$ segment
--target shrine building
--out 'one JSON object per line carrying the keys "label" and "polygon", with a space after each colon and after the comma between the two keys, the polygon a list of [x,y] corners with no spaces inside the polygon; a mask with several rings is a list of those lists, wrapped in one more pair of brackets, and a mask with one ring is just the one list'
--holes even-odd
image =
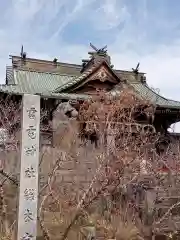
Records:
{"label": "shrine building", "polygon": [[[56,58],[51,61],[31,58],[27,57],[25,52],[22,50],[20,56],[10,56],[12,60],[12,65],[6,67],[6,83],[0,86],[1,96],[11,95],[15,102],[22,97],[23,94],[37,94],[41,96],[41,106],[48,111],[52,118],[53,110],[62,102],[67,102],[82,101],[98,93],[97,90],[109,92],[113,95],[121,94],[121,90],[125,88],[131,88],[140,98],[151,101],[156,107],[156,111],[153,123],[157,132],[166,133],[171,124],[180,121],[180,102],[168,99],[160,95],[149,87],[144,73],[139,71],[139,65],[131,71],[120,70],[114,68],[111,62],[111,58],[108,54],[106,47],[99,49],[90,44],[93,51],[88,53],[90,57],[86,60],[82,60],[82,64],[78,65],[73,63],[67,63],[59,62]],[[142,116],[141,122],[146,121]]]}

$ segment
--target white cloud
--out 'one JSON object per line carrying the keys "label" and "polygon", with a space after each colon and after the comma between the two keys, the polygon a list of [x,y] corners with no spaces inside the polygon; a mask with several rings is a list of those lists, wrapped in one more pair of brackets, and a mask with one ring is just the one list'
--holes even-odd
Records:
{"label": "white cloud", "polygon": [[101,2],[100,7],[94,10],[94,14],[91,16],[91,20],[97,30],[109,30],[115,28],[121,23],[126,22],[129,18],[130,16],[128,11],[126,7],[121,0],[117,1],[118,0],[105,0]]}
{"label": "white cloud", "polygon": [[24,21],[31,20],[34,16],[36,14],[39,12],[42,6],[42,1],[30,0],[16,0],[12,2],[12,8],[14,12],[14,15],[19,19],[17,20]]}
{"label": "white cloud", "polygon": [[[69,10],[67,10],[66,15],[66,16],[60,24],[59,27],[58,27],[56,32],[51,36],[52,38],[56,37],[62,32],[65,27],[77,17],[78,17],[78,13],[79,15],[82,10],[83,12],[84,7],[86,7],[94,1],[91,0],[87,1],[81,0],[77,0],[74,7]],[[68,3],[71,7],[72,3],[73,2],[68,1],[65,2]]]}
{"label": "white cloud", "polygon": [[[13,54],[20,55],[21,45],[24,44],[24,49],[30,57],[42,57],[50,58],[56,56],[62,56],[60,60],[67,58],[66,53],[71,46],[69,46],[62,41],[61,36],[58,37],[58,33],[59,35],[67,25],[69,23],[78,16],[79,12],[89,5],[92,0],[88,1],[77,0],[73,2],[69,0],[53,0],[49,1],[39,0],[12,0],[12,3],[9,2],[9,4],[0,17],[0,21],[2,17],[3,18],[7,19],[6,24],[0,27],[0,83],[4,83],[5,77],[5,70],[6,64],[10,64],[10,61],[8,60],[9,54],[15,55]],[[75,56],[78,54],[73,54],[72,58],[75,62]]]}

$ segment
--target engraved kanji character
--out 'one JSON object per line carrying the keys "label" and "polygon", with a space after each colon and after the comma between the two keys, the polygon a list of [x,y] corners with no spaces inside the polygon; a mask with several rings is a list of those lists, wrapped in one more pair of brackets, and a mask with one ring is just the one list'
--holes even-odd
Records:
{"label": "engraved kanji character", "polygon": [[26,169],[25,170],[25,176],[29,178],[34,178],[35,176],[35,171],[33,167],[31,167],[33,166],[29,167]]}
{"label": "engraved kanji character", "polygon": [[24,196],[26,200],[31,200],[29,201],[35,200],[35,190],[31,188],[28,189],[27,187],[24,192]]}
{"label": "engraved kanji character", "polygon": [[31,108],[27,110],[29,119],[31,119],[33,120],[37,117],[35,115],[37,111],[34,107],[31,107]]}
{"label": "engraved kanji character", "polygon": [[24,216],[24,220],[26,223],[32,221],[33,221],[33,213],[29,210],[31,209],[25,209]]}
{"label": "engraved kanji character", "polygon": [[30,156],[34,155],[35,151],[36,153],[36,146],[32,145],[31,147],[27,147],[25,148],[25,152],[27,156],[32,155]]}
{"label": "engraved kanji character", "polygon": [[26,232],[22,238],[21,236],[21,240],[31,240],[33,237],[33,235],[27,232]]}
{"label": "engraved kanji character", "polygon": [[36,138],[36,128],[32,126],[28,126],[30,127],[26,130],[28,133],[29,138],[34,139]]}

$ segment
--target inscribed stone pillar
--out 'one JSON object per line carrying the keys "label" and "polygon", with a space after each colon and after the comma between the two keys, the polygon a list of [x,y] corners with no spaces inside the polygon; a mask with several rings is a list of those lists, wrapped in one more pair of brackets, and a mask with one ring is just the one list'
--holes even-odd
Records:
{"label": "inscribed stone pillar", "polygon": [[39,154],[39,143],[40,121],[40,96],[35,95],[31,95],[25,94],[23,97],[23,107],[21,123],[21,128],[22,126],[21,133],[22,131],[21,140],[21,159],[20,182],[19,205],[18,228],[18,240],[35,240],[37,233],[37,212],[38,190],[38,176]]}

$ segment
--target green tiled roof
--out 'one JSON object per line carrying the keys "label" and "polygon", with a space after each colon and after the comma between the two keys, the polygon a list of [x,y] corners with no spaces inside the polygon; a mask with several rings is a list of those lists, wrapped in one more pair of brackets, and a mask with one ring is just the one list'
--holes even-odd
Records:
{"label": "green tiled roof", "polygon": [[[49,73],[32,71],[18,70],[17,69],[12,71],[12,74],[9,73],[8,76],[10,79],[6,82],[10,84],[4,85],[0,85],[0,91],[9,93],[20,94],[28,93],[33,94],[37,94],[41,95],[45,97],[59,98],[70,99],[84,99],[90,96],[83,94],[72,94],[64,93],[63,90],[70,86],[71,86],[79,82],[85,77],[92,72],[92,69],[81,75],[80,77],[55,73]],[[132,77],[134,79],[128,80],[128,84],[133,87],[136,92],[143,98],[149,100],[159,106],[165,107],[176,108],[180,109],[180,102],[164,98],[147,86],[148,85],[137,81]]]}
{"label": "green tiled roof", "polygon": [[169,107],[180,108],[180,102],[172,100],[167,99],[161,96],[157,93],[147,86],[147,84],[137,83],[130,83],[130,84],[141,97],[150,101],[157,105],[165,107]]}
{"label": "green tiled roof", "polygon": [[52,92],[53,91],[58,87],[62,85],[71,80],[71,82],[74,78],[74,76],[66,75],[62,75],[54,73],[47,73],[28,71],[24,71],[16,70],[14,73],[15,84],[19,86],[21,92],[36,93]]}
{"label": "green tiled roof", "polygon": [[68,75],[62,75],[54,73],[46,73],[30,71],[16,70],[14,70],[14,84],[10,85],[0,85],[0,89],[5,91],[14,92],[14,91],[26,93],[49,93],[53,91],[60,86],[71,80],[72,80],[76,77]]}
{"label": "green tiled roof", "polygon": [[83,99],[88,98],[88,96],[84,94],[76,94],[58,93],[54,93],[53,91],[58,88],[58,87],[75,78],[74,76],[66,75],[62,75],[55,73],[49,73],[19,70],[14,70],[14,73],[13,82],[12,79],[8,79],[9,85],[0,85],[0,91],[8,93],[20,94],[21,95],[25,93],[36,94],[43,95],[41,96],[48,97],[70,99]]}
{"label": "green tiled roof", "polygon": [[22,89],[17,86],[13,85],[6,86],[8,85],[0,85],[0,92],[6,93],[19,95],[23,95],[25,93],[29,93],[42,96],[45,98],[49,98],[66,99],[77,99],[81,100],[90,98],[90,96],[85,94],[75,94],[61,93],[45,92],[27,92],[20,90]]}
{"label": "green tiled roof", "polygon": [[13,67],[11,66],[7,66],[6,69],[6,84],[14,84],[14,80]]}

